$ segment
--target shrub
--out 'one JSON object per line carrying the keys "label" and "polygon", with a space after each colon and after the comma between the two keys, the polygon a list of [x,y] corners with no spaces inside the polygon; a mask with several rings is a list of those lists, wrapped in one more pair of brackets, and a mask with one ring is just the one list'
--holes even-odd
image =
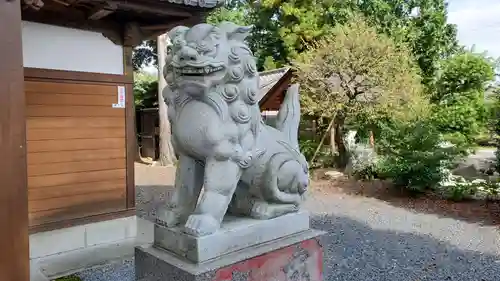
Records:
{"label": "shrub", "polygon": [[368,145],[370,144],[362,143],[358,143],[356,140],[357,135],[357,131],[350,130],[344,138],[344,142],[348,151],[349,159],[348,163],[346,167],[345,172],[350,176],[363,180],[373,180],[377,174],[376,170],[377,160],[377,155],[373,148]]}
{"label": "shrub", "polygon": [[[312,169],[316,168],[333,167],[334,165],[334,159],[330,150],[327,146],[323,145],[315,159],[314,163],[309,163],[309,167]],[[307,160],[309,162],[310,162],[319,144],[320,143],[313,140],[303,137],[299,139],[299,146],[300,150]]]}
{"label": "shrub", "polygon": [[416,191],[422,191],[436,187],[446,174],[446,169],[451,167],[455,159],[460,155],[460,151],[454,146],[445,143],[437,128],[432,123],[427,120],[421,120],[414,122],[393,122],[383,125],[380,129],[380,136],[376,144],[376,148],[380,157],[377,166],[377,174],[382,178],[391,179],[395,185],[410,189]]}
{"label": "shrub", "polygon": [[445,175],[442,181],[437,185],[436,191],[445,198],[455,201],[460,201],[466,199],[495,200],[497,201],[500,190],[500,183],[496,181],[480,179],[468,180],[461,176],[453,175],[451,171],[447,169],[444,170]]}

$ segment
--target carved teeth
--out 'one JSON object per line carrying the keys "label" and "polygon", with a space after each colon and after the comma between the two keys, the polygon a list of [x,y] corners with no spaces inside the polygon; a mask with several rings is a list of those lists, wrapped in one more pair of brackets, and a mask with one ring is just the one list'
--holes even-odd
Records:
{"label": "carved teeth", "polygon": [[224,68],[221,66],[217,67],[213,67],[207,66],[208,67],[200,68],[188,67],[180,68],[176,68],[175,71],[176,74],[209,74],[218,71],[222,70]]}

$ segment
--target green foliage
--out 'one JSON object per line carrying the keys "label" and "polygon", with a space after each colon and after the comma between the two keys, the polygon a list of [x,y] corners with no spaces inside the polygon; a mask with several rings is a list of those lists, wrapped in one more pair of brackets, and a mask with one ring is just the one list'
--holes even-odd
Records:
{"label": "green foliage", "polygon": [[346,168],[346,171],[349,175],[361,180],[372,180],[378,177],[378,172],[377,168],[379,159],[376,154],[372,147],[366,144],[358,143],[349,149],[350,158],[350,162]]}
{"label": "green foliage", "polygon": [[421,102],[420,89],[420,78],[411,56],[406,49],[395,44],[390,38],[385,35],[377,33],[375,29],[366,24],[361,17],[355,18],[344,25],[339,25],[332,29],[329,35],[313,44],[309,49],[301,54],[293,63],[297,76],[297,81],[301,86],[302,107],[305,114],[320,116],[334,116],[341,111],[345,114],[350,114],[354,112],[371,112],[392,110],[404,105],[414,105]]}
{"label": "green foliage", "polygon": [[[345,24],[339,25],[332,29],[329,34],[310,46],[308,50],[301,53],[293,63],[296,75],[296,80],[301,86],[301,103],[303,114],[330,118],[335,118],[334,125],[336,134],[343,136],[345,131],[345,123],[355,120],[362,120],[366,124],[373,124],[383,115],[390,115],[395,118],[406,119],[407,114],[415,114],[418,108],[425,108],[425,102],[421,94],[421,84],[417,68],[409,52],[402,45],[397,46],[392,39],[365,23],[362,16],[354,17]],[[341,138],[336,138],[336,145],[338,150],[337,165],[340,169],[347,164],[347,153]]]}
{"label": "green foliage", "polygon": [[272,70],[278,68],[276,63],[272,57],[270,56],[269,56],[265,58],[263,65],[264,70]]}
{"label": "green foliage", "polygon": [[300,139],[299,142],[299,146],[300,150],[302,153],[306,158],[309,161],[313,156],[318,144],[311,139]]}
{"label": "green foliage", "polygon": [[331,154],[331,152],[325,145],[321,148],[313,163],[310,162],[317,148],[318,148],[319,142],[309,138],[303,137],[299,139],[299,146],[300,150],[305,157],[309,164],[309,168],[312,169],[328,167],[332,167],[334,164],[334,159]]}
{"label": "green foliage", "polygon": [[482,131],[485,131],[489,120],[489,112],[485,102],[485,92],[487,84],[491,82],[494,76],[494,61],[480,54],[464,51],[443,61],[442,66],[441,73],[436,82],[435,92],[431,96],[431,100],[435,105],[433,108],[433,120],[442,134],[447,135],[449,140],[456,144],[460,144],[466,147],[471,147],[476,144],[476,140]]}
{"label": "green foliage", "polygon": [[433,102],[438,102],[443,100],[452,99],[458,95],[466,94],[470,92],[482,92],[483,96],[476,96],[471,98],[480,98],[484,100],[484,94],[487,84],[493,80],[494,76],[494,69],[496,62],[492,59],[487,57],[483,54],[474,53],[469,51],[463,51],[458,54],[441,61],[442,66],[435,87],[435,91],[431,97]]}
{"label": "green foliage", "polygon": [[244,26],[249,24],[248,19],[248,9],[246,4],[239,0],[229,0],[222,6],[209,13],[207,17],[206,22],[210,24],[217,24],[223,21],[228,21],[233,22],[236,24]]}
{"label": "green foliage", "polygon": [[452,146],[444,146],[442,138],[437,128],[428,120],[416,120],[413,122],[393,122],[381,128],[382,135],[378,138],[376,145],[378,153],[382,155],[378,163],[377,172],[380,177],[391,179],[395,185],[410,189],[416,191],[422,191],[436,187],[445,175],[446,170],[460,154],[458,150]]}
{"label": "green foliage", "polygon": [[154,76],[145,73],[137,72],[134,75],[134,87],[133,85],[135,105],[137,109],[146,108],[150,108],[158,106],[158,77]]}
{"label": "green foliage", "polygon": [[357,169],[352,171],[351,176],[352,176],[357,179],[364,181],[369,181],[374,180],[380,177],[378,169],[378,163],[374,163],[374,165],[367,165],[362,167],[362,169]]}
{"label": "green foliage", "polygon": [[455,201],[461,201],[467,199],[482,199],[489,200],[494,199],[498,200],[498,196],[500,191],[500,183],[498,179],[494,180],[476,179],[470,180],[458,175],[453,175],[451,171],[448,170],[443,180],[436,189],[437,193],[447,199]]}
{"label": "green foliage", "polygon": [[344,24],[353,18],[356,14],[361,13],[371,25],[375,26],[377,30],[389,36],[398,42],[402,42],[409,46],[412,53],[417,59],[418,64],[422,71],[424,82],[432,81],[441,58],[449,56],[457,49],[456,26],[447,23],[447,7],[444,0],[370,0],[366,1],[352,0],[293,0],[289,1],[271,0],[265,0],[249,5],[248,12],[251,23],[256,27],[250,39],[252,48],[256,51],[260,68],[267,57],[272,57],[278,66],[290,63],[294,59],[302,52],[307,50],[307,46],[329,34],[334,27],[340,24]]}
{"label": "green foliage", "polygon": [[[232,21],[238,24],[253,26],[252,34],[247,40],[257,59],[259,69],[269,69],[269,64],[264,68],[266,60],[274,62],[274,66],[279,67],[288,64],[302,52],[307,50],[307,46],[329,34],[334,27],[340,24],[344,24],[356,14],[360,13],[365,16],[369,23],[376,27],[378,31],[388,35],[397,42],[405,43],[416,58],[423,75],[424,82],[432,81],[441,58],[446,57],[457,49],[456,32],[455,26],[447,23],[446,5],[444,0],[370,0],[366,1],[354,0],[292,0],[288,1],[274,0],[250,1],[228,0],[223,7],[214,10],[207,16],[207,22],[214,24],[224,20]],[[144,42],[142,46],[135,48],[133,60],[135,69],[150,63],[157,66],[157,59],[156,40],[149,40]]]}
{"label": "green foliage", "polygon": [[485,127],[487,119],[484,103],[481,93],[472,92],[461,96],[456,96],[447,100],[434,107],[433,116],[433,120],[440,131],[442,133],[446,135],[448,140],[457,145],[461,144],[467,147],[475,146],[476,138],[484,127]]}
{"label": "green foliage", "polygon": [[158,54],[157,45],[157,39],[147,40],[140,45],[134,48],[133,52],[132,61],[134,71],[138,71],[143,67],[147,65],[151,64],[157,67],[158,65],[158,59],[157,52]]}
{"label": "green foliage", "polygon": [[444,0],[414,0],[410,1],[406,0],[372,0],[368,1],[357,1],[358,9],[368,18],[370,23],[377,27],[379,31],[389,35],[397,41],[406,43],[410,48],[418,63],[422,74],[424,84],[428,85],[432,83],[439,65],[440,60],[454,53],[457,49],[456,28],[454,25],[447,23],[447,5]]}

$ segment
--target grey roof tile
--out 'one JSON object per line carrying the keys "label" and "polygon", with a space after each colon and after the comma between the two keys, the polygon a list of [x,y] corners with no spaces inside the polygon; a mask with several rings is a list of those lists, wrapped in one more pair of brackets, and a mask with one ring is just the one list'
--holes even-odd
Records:
{"label": "grey roof tile", "polygon": [[258,101],[260,101],[272,88],[290,69],[289,67],[283,67],[285,68],[281,68],[262,72],[259,73],[259,86]]}

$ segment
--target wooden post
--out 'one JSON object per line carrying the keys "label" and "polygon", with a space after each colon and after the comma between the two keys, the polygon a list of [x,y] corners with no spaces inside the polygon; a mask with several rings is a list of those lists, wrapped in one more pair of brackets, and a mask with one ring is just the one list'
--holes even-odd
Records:
{"label": "wooden post", "polygon": [[125,85],[126,89],[126,105],[125,114],[126,136],[126,173],[127,195],[127,209],[131,209],[135,208],[135,161],[138,153],[137,136],[136,131],[135,108],[133,88],[133,81],[134,81],[132,60],[133,54],[133,48],[129,46],[123,46],[124,68],[124,75],[126,76],[129,83]]}
{"label": "wooden post", "polygon": [[159,144],[159,161],[162,166],[167,166],[172,165],[176,162],[176,158],[174,150],[172,145],[171,138],[171,130],[170,123],[167,117],[167,106],[162,95],[163,91],[167,84],[163,75],[163,71],[165,64],[165,52],[167,44],[168,37],[165,33],[157,38],[158,62],[158,89],[159,121],[159,133],[160,137]]}
{"label": "wooden post", "polygon": [[26,281],[30,280],[29,261],[28,216],[26,145],[24,80],[22,54],[21,13],[19,0],[0,0],[0,153],[1,157],[0,168],[0,229],[0,280],[5,281]]}

